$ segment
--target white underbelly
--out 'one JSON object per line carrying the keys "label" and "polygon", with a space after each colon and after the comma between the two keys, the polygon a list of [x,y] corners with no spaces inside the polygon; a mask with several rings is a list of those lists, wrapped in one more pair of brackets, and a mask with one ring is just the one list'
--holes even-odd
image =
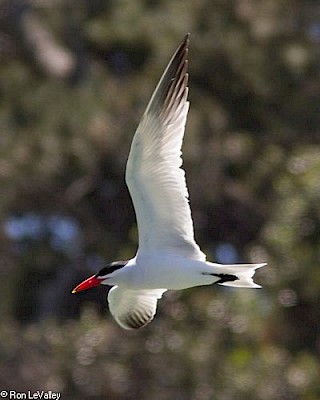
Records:
{"label": "white underbelly", "polygon": [[132,274],[132,279],[130,279],[131,286],[133,285],[138,289],[152,289],[161,288],[175,290],[185,289],[191,287],[203,285],[208,285],[213,283],[214,279],[206,274],[204,276],[202,272],[206,270],[206,262],[170,256],[163,257],[157,259],[149,257],[139,258],[137,260],[136,270]]}

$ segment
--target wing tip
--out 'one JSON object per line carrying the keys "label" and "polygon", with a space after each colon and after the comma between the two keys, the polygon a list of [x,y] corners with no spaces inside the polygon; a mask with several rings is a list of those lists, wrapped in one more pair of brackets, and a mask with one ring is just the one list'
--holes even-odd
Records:
{"label": "wing tip", "polygon": [[179,54],[179,53],[183,53],[186,55],[184,56],[185,60],[187,60],[189,48],[190,40],[190,33],[187,33],[178,47],[175,53],[175,56]]}
{"label": "wing tip", "polygon": [[121,319],[117,318],[116,321],[123,329],[130,330],[135,330],[140,329],[146,326],[152,321],[154,317],[153,316],[147,320],[140,320],[132,318],[132,316],[128,316],[127,318],[123,319]]}
{"label": "wing tip", "polygon": [[186,45],[186,47],[188,47],[190,39],[190,37],[191,33],[189,32],[184,36],[183,43],[187,44]]}
{"label": "wing tip", "polygon": [[167,66],[157,86],[145,111],[144,115],[151,113],[161,118],[161,119],[165,124],[172,123],[174,119],[169,117],[176,114],[182,101],[186,101],[186,96],[183,95],[186,91],[188,83],[188,54],[190,33],[187,33],[174,53]]}

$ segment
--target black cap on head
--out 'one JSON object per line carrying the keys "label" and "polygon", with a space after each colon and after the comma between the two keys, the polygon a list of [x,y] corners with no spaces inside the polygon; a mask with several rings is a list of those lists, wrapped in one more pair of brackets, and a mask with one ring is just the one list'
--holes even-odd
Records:
{"label": "black cap on head", "polygon": [[125,260],[127,261],[115,261],[108,264],[98,272],[95,276],[96,277],[100,277],[105,276],[114,272],[115,270],[123,268],[128,262],[130,260]]}

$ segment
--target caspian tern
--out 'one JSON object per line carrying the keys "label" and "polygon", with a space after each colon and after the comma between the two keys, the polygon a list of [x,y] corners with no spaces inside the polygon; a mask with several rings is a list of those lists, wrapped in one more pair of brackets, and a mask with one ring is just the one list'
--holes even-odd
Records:
{"label": "caspian tern", "polygon": [[126,182],[131,195],[136,214],[139,236],[139,247],[135,257],[129,260],[112,262],[74,288],[73,293],[97,286],[101,284],[113,286],[108,294],[109,310],[120,326],[126,329],[137,329],[151,322],[156,312],[157,302],[166,290],[178,290],[203,285],[217,284],[226,286],[256,288],[261,286],[254,283],[252,278],[256,270],[267,263],[223,265],[206,261],[206,257],[195,241],[193,226],[184,171],[181,167],[182,163],[181,150],[189,104],[187,100],[188,90],[188,53],[189,35],[187,35],[174,54],[163,74],[153,94],[134,136],[126,168]]}

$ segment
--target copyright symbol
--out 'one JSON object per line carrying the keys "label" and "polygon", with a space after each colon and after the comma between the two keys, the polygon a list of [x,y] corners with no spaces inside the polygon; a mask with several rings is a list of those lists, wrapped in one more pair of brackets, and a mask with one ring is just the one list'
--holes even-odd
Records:
{"label": "copyright symbol", "polygon": [[8,396],[8,392],[4,390],[3,389],[0,393],[0,397],[2,398],[6,398]]}

